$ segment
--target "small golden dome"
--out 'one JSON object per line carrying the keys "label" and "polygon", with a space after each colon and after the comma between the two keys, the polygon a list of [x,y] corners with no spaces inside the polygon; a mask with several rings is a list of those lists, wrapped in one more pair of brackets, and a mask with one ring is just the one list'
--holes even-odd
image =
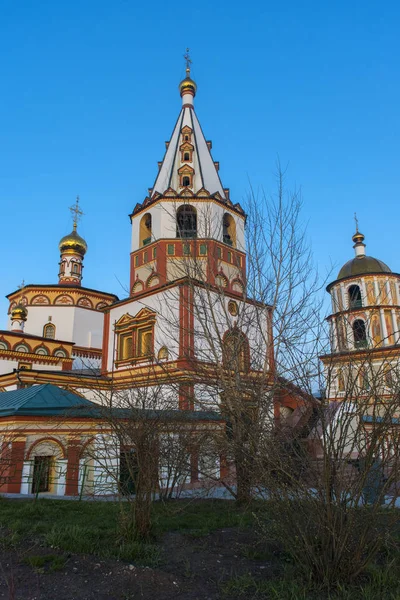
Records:
{"label": "small golden dome", "polygon": [[17,320],[26,320],[28,312],[26,308],[22,305],[21,304],[17,304],[13,309],[11,312],[11,318]]}
{"label": "small golden dome", "polygon": [[355,234],[354,234],[352,238],[353,242],[357,244],[357,243],[361,243],[364,241],[365,237],[362,233],[357,230]]}
{"label": "small golden dome", "polygon": [[62,253],[70,251],[71,252],[76,252],[83,256],[84,256],[87,250],[87,244],[85,240],[78,234],[76,230],[76,225],[70,234],[65,236],[60,240],[59,247],[60,252]]}
{"label": "small golden dome", "polygon": [[187,74],[186,78],[181,81],[179,85],[179,89],[181,97],[182,95],[186,93],[192,93],[194,97],[195,95],[197,90],[197,86],[195,82],[191,79],[190,74],[190,72],[187,68]]}

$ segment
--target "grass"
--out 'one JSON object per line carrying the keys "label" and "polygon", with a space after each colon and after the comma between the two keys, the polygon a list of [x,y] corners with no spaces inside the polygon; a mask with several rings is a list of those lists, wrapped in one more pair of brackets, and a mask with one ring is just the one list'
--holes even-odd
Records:
{"label": "grass", "polygon": [[32,555],[25,557],[24,562],[33,568],[36,572],[44,572],[46,565],[49,572],[53,572],[60,571],[64,569],[66,563],[66,559],[64,556],[52,554],[46,554],[44,555]]}
{"label": "grass", "polygon": [[[24,538],[34,538],[53,548],[68,552],[97,555],[106,558],[115,558],[154,566],[159,564],[161,558],[160,549],[155,543],[144,543],[121,540],[118,529],[121,505],[113,502],[89,502],[63,501],[41,499],[36,502],[20,500],[16,501],[1,499],[0,504],[0,527],[7,528],[10,534],[2,539],[3,548],[11,547]],[[153,503],[154,539],[167,531],[180,531],[194,538],[206,536],[214,530],[234,526],[247,527],[254,521],[251,512],[238,509],[233,502],[211,501],[185,502]]]}

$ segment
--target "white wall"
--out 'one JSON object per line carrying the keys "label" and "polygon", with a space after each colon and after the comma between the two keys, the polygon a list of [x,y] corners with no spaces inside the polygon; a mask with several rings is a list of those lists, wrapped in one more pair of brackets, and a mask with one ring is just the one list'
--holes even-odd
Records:
{"label": "white wall", "polygon": [[43,336],[43,326],[48,322],[51,315],[51,322],[56,326],[56,339],[63,341],[73,341],[76,345],[86,347],[101,348],[103,330],[104,314],[101,312],[74,306],[61,306],[47,305],[43,306],[27,306],[28,314],[24,332],[32,335]]}

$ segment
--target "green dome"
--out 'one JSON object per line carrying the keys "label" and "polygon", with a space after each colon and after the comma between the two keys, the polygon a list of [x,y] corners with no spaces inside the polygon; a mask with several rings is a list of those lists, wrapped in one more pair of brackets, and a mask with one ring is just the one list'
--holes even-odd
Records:
{"label": "green dome", "polygon": [[340,270],[337,277],[337,280],[352,276],[356,276],[368,274],[387,273],[392,273],[391,269],[383,262],[370,256],[362,255],[363,256],[356,257],[346,263]]}

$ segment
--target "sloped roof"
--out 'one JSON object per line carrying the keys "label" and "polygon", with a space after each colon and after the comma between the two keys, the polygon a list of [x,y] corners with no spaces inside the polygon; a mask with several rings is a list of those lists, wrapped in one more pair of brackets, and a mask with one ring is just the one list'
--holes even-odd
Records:
{"label": "sloped roof", "polygon": [[7,392],[0,393],[0,417],[11,416],[38,416],[49,417],[54,416],[87,417],[97,419],[117,418],[124,419],[144,419],[166,421],[224,421],[223,417],[218,413],[211,411],[158,410],[116,407],[110,408],[99,405],[75,394],[51,384],[44,384]]}
{"label": "sloped roof", "polygon": [[13,415],[32,416],[54,416],[62,414],[71,409],[83,407],[88,408],[92,408],[96,406],[94,403],[71,392],[60,388],[51,384],[44,384],[7,392],[0,393],[0,417]]}
{"label": "sloped roof", "polygon": [[202,189],[206,190],[212,195],[218,192],[224,200],[226,196],[216,167],[199,122],[195,113],[193,106],[185,106],[182,108],[173,132],[159,172],[151,192],[150,197],[157,193],[162,194],[169,188],[176,190],[180,189],[178,170],[182,165],[181,156],[179,149],[181,143],[181,131],[186,125],[192,130],[191,143],[194,147],[193,156],[193,163],[189,163],[194,170],[193,184],[190,188],[195,194]]}

